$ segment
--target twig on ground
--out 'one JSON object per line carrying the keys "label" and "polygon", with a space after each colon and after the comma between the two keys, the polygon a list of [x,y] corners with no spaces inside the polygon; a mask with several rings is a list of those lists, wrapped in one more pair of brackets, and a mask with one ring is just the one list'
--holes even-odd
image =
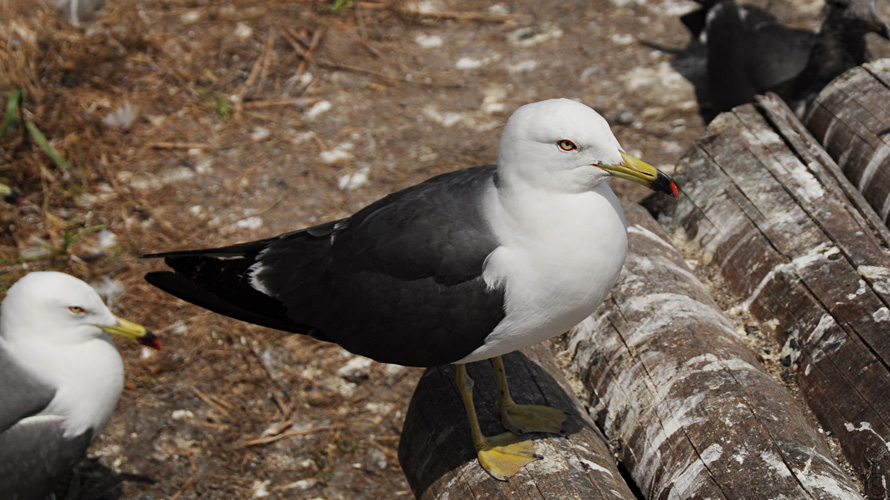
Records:
{"label": "twig on ground", "polygon": [[[195,387],[191,387],[192,392],[200,399],[227,417],[231,416],[230,415],[229,411],[223,406],[222,401],[217,402],[214,398],[201,391]],[[231,409],[232,409],[232,405],[228,403],[224,403]]]}
{"label": "twig on ground", "polygon": [[248,348],[255,358],[257,362],[261,367],[272,385],[272,396],[282,414],[282,419],[287,419],[293,411],[293,407],[286,401],[286,396],[287,392],[274,375],[263,359],[261,353],[257,350],[252,341],[248,340],[246,344]]}
{"label": "twig on ground", "polygon": [[243,109],[259,109],[288,106],[309,106],[319,101],[319,98],[301,97],[283,97],[279,98],[272,98],[268,99],[243,102]]}
{"label": "twig on ground", "polygon": [[187,448],[185,448],[185,453],[188,460],[193,473],[196,473],[198,470],[198,468],[190,450]]}
{"label": "twig on ground", "polygon": [[488,12],[471,12],[449,11],[420,11],[402,7],[395,9],[398,13],[410,16],[423,17],[437,19],[445,19],[461,21],[507,22],[517,21],[531,16],[525,15],[507,14]]}
{"label": "twig on ground", "polygon": [[359,28],[359,31],[362,39],[366,41],[368,40],[368,35],[364,23],[362,13],[362,7],[361,2],[353,2],[354,6],[354,10],[357,24]]}
{"label": "twig on ground", "polygon": [[344,428],[345,424],[331,424],[333,425],[322,426],[309,429],[289,431],[275,436],[270,436],[253,439],[242,443],[239,445],[243,448],[254,446],[269,444],[289,437],[302,436],[324,431]]}
{"label": "twig on ground", "polygon": [[192,142],[178,142],[158,141],[149,143],[149,146],[155,149],[200,149],[205,150],[210,149],[210,145],[206,143]]}
{"label": "twig on ground", "polygon": [[262,90],[263,84],[268,76],[269,70],[274,53],[274,44],[275,32],[274,28],[270,28],[264,48],[263,61],[259,78],[256,84],[256,94],[261,94]]}
{"label": "twig on ground", "polygon": [[285,27],[283,37],[298,55],[302,60],[300,64],[291,79],[293,81],[297,80],[307,69],[314,58],[314,54],[320,44],[324,33],[324,29],[318,29],[314,31],[307,48],[303,49],[299,43],[300,39],[299,35],[290,27]]}
{"label": "twig on ground", "polygon": [[464,84],[446,82],[440,83],[421,81],[399,77],[392,77],[375,71],[357,67],[336,63],[322,59],[318,59],[317,64],[322,67],[335,70],[347,71],[371,76],[380,79],[389,83],[403,83],[420,86],[447,88],[459,88],[464,87]]}
{"label": "twig on ground", "polygon": [[197,474],[192,474],[183,484],[171,498],[170,500],[178,500],[183,494],[191,485],[193,483],[197,480]]}
{"label": "twig on ground", "polygon": [[268,65],[267,60],[270,56],[273,45],[274,30],[270,29],[262,52],[254,63],[247,78],[236,90],[233,94],[234,108],[236,114],[240,113],[244,99],[250,90],[255,84],[262,81],[260,77],[263,71],[263,67]]}

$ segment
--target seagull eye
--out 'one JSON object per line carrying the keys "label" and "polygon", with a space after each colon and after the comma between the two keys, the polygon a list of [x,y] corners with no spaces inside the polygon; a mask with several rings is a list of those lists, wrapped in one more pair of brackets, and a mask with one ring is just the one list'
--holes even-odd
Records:
{"label": "seagull eye", "polygon": [[72,314],[79,315],[83,314],[86,312],[84,308],[79,306],[69,306],[68,309]]}
{"label": "seagull eye", "polygon": [[560,149],[564,151],[573,151],[577,149],[577,147],[575,143],[569,140],[564,139],[558,141],[557,144]]}

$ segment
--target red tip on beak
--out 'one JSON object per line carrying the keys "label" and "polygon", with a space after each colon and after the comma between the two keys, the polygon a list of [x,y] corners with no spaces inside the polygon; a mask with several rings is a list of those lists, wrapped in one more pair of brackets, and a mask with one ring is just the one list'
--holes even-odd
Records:
{"label": "red tip on beak", "polygon": [[650,183],[650,188],[655,191],[663,193],[675,198],[679,198],[679,195],[677,186],[671,178],[659,171],[655,180]]}
{"label": "red tip on beak", "polygon": [[146,335],[138,339],[138,343],[141,345],[147,346],[156,350],[160,350],[161,346],[158,338],[150,331],[146,331]]}

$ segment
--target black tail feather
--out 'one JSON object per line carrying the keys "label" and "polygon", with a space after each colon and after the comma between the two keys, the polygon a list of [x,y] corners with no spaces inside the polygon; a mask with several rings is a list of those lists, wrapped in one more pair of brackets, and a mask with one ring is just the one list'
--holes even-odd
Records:
{"label": "black tail feather", "polygon": [[146,258],[162,258],[174,271],[150,272],[144,277],[149,283],[179,298],[220,314],[259,325],[296,333],[307,333],[311,328],[292,321],[287,315],[287,310],[282,302],[254,288],[250,281],[250,269],[256,262],[257,256],[267,245],[265,240],[216,249],[170,252],[145,255]]}

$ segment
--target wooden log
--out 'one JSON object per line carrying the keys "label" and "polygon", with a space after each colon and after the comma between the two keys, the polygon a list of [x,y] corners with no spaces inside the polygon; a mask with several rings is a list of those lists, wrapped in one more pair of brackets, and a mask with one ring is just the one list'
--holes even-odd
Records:
{"label": "wooden log", "polygon": [[786,135],[780,135],[752,104],[718,116],[678,163],[677,179],[683,190],[679,203],[663,204],[659,221],[673,231],[674,240],[722,279],[727,291],[783,345],[783,359],[795,373],[802,394],[824,428],[839,439],[845,455],[862,478],[868,498],[884,498],[890,494],[890,348],[890,308],[890,266],[885,239],[871,229],[868,214],[857,209],[825,174],[829,166],[819,164],[820,154],[812,149],[815,140],[794,123],[789,111],[776,113],[768,107],[760,108]]}
{"label": "wooden log", "polygon": [[804,122],[850,180],[863,194],[885,223],[890,219],[890,104],[890,59],[882,59],[851,69],[843,74],[822,90],[807,111]]}
{"label": "wooden log", "polygon": [[630,251],[621,276],[610,296],[597,311],[569,333],[565,345],[569,371],[582,380],[589,391],[595,419],[608,438],[619,443],[619,457],[647,498],[723,498],[727,499],[782,498],[859,498],[857,487],[837,463],[802,406],[781,384],[772,378],[686,264],[681,254],[673,248],[655,220],[639,206],[626,207]]}
{"label": "wooden log", "polygon": [[[569,415],[564,427],[567,436],[531,434],[536,450],[544,459],[528,465],[507,482],[497,481],[487,474],[478,463],[472,443],[466,414],[454,381],[454,367],[450,365],[428,369],[421,379],[409,405],[399,447],[399,460],[414,493],[418,499],[485,499],[506,498],[529,499],[636,499],[624,481],[603,438],[570,388],[548,347],[542,344],[503,357],[513,397],[518,403],[546,405],[566,411]],[[504,432],[495,404],[496,390],[493,371],[488,361],[468,365],[469,374],[475,381],[475,399],[483,432],[492,435]]]}

